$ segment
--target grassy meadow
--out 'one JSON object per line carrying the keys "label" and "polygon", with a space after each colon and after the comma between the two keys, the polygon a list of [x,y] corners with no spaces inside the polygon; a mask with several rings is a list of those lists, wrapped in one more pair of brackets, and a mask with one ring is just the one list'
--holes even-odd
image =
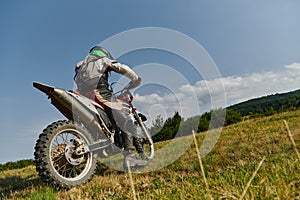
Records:
{"label": "grassy meadow", "polygon": [[[286,121],[296,143],[297,148],[300,152],[300,110],[297,110],[260,118],[246,120],[240,123],[223,128],[221,135],[212,151],[202,159],[203,166],[207,181],[208,191],[205,184],[194,144],[177,160],[167,167],[148,173],[133,173],[132,178],[136,194],[133,193],[129,174],[110,169],[100,164],[96,173],[91,182],[69,190],[59,190],[45,184],[40,180],[33,165],[22,169],[4,171],[0,172],[0,199],[75,199],[148,199],[240,199],[250,179],[253,178],[245,194],[243,199],[300,199],[300,161],[288,134],[284,121]],[[196,134],[198,147],[202,142],[207,132]],[[160,148],[165,144],[161,142],[156,144],[156,148]],[[262,160],[261,166],[255,175],[254,174]],[[185,138],[176,138],[179,142]]]}

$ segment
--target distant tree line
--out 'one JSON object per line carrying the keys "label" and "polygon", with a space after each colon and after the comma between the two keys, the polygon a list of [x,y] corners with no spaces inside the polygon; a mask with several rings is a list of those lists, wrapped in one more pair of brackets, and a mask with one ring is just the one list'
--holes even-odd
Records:
{"label": "distant tree line", "polygon": [[201,115],[184,120],[177,111],[174,116],[169,118],[164,122],[163,118],[159,116],[154,120],[150,129],[150,133],[154,136],[153,137],[154,142],[169,140],[174,138],[191,134],[193,130],[200,132],[206,131],[210,129],[218,128],[223,126],[227,126],[242,121],[246,117],[255,118],[253,117],[267,116],[286,111],[300,109],[300,90],[295,91],[281,94],[276,94],[254,99],[231,106],[225,109],[218,109],[212,110]]}
{"label": "distant tree line", "polygon": [[23,160],[22,160],[14,162],[8,162],[4,164],[0,164],[0,171],[2,171],[14,169],[18,169],[26,167],[30,165],[34,165],[34,161],[31,159],[25,159]]}
{"label": "distant tree line", "polygon": [[164,122],[163,118],[159,115],[154,121],[150,130],[151,135],[153,135],[153,141],[155,142],[169,140],[178,137],[189,135],[192,133],[192,129],[198,132],[206,131],[209,129],[219,128],[220,127],[225,126],[236,123],[242,121],[242,116],[238,112],[228,109],[216,109],[205,113],[200,116],[196,116],[185,120],[182,118],[178,112],[175,112],[174,116],[169,118]]}
{"label": "distant tree line", "polygon": [[249,116],[250,118],[262,116],[267,116],[286,111],[299,109],[300,107],[300,90],[296,90],[296,91],[280,94],[269,95],[264,97],[253,99],[228,107],[228,108],[240,113],[243,116]]}

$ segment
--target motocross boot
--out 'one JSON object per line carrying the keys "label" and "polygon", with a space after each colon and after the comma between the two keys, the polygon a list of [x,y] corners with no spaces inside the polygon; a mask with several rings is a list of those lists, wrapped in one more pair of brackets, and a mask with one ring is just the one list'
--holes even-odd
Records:
{"label": "motocross boot", "polygon": [[147,165],[147,161],[146,160],[142,160],[137,158],[135,152],[134,154],[134,150],[137,149],[138,152],[141,153],[142,146],[138,146],[138,148],[135,146],[136,142],[134,142],[136,136],[136,132],[137,132],[132,121],[133,120],[127,120],[125,124],[126,129],[122,129],[127,131],[123,131],[123,136],[125,149],[124,154],[124,161],[123,166],[125,170],[128,170],[128,167],[133,168],[139,168],[143,167]]}
{"label": "motocross boot", "polygon": [[144,167],[149,163],[145,160],[142,160],[137,158],[136,155],[133,150],[130,149],[130,150],[124,152],[124,162],[123,166],[125,171],[129,170],[128,169],[128,167],[135,169]]}
{"label": "motocross boot", "polygon": [[134,152],[135,147],[132,145],[129,144],[133,144],[133,137],[131,134],[125,133],[123,134],[124,138],[125,146],[125,150],[123,154],[124,154],[124,159],[123,166],[125,171],[129,170],[128,169],[128,167],[133,168],[139,168],[143,167],[147,165],[147,161],[146,160],[142,160],[137,158],[135,153]]}
{"label": "motocross boot", "polygon": [[143,142],[143,138],[142,138],[139,136],[134,136],[133,139],[133,143],[137,152],[138,152],[140,159],[145,160],[147,160],[147,158],[144,153]]}

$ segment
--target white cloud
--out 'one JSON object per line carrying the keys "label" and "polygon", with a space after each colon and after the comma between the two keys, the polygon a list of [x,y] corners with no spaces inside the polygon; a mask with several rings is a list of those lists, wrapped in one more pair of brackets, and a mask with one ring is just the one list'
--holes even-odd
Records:
{"label": "white cloud", "polygon": [[[187,118],[202,113],[211,109],[232,105],[246,100],[271,94],[287,92],[298,89],[300,88],[300,63],[294,63],[290,65],[286,65],[282,71],[278,72],[272,72],[272,71],[260,73],[255,73],[242,76],[235,76],[223,77],[218,79],[208,80],[202,80],[197,82],[193,85],[187,84],[183,85],[171,94],[164,94],[160,96],[156,94],[144,95],[146,96],[137,95],[135,99],[142,111],[149,115],[151,114],[150,119],[154,118],[159,114],[163,113],[163,117],[165,118],[173,115],[175,111],[179,111],[181,115]],[[155,112],[150,112],[154,105],[159,106],[160,109],[156,109]],[[224,93],[226,98],[226,103],[224,103],[223,99]]]}
{"label": "white cloud", "polygon": [[295,70],[299,70],[300,68],[300,63],[293,63],[289,65],[284,66],[288,69]]}

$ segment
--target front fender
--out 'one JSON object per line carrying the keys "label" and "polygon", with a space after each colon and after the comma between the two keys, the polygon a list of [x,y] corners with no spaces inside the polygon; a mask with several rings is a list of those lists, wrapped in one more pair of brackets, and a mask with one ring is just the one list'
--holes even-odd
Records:
{"label": "front fender", "polygon": [[139,112],[137,112],[138,116],[141,118],[142,122],[147,121],[147,117],[143,114]]}

